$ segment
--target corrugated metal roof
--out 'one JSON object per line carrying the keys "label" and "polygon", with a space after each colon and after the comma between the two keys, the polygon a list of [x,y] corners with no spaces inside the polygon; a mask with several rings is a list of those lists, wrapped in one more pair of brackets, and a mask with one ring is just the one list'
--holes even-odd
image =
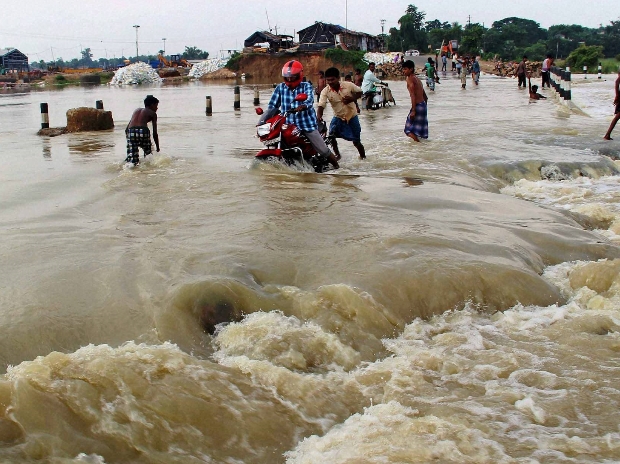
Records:
{"label": "corrugated metal roof", "polygon": [[2,56],[6,55],[11,52],[17,49],[13,48],[6,48],[4,49],[0,49],[0,56]]}

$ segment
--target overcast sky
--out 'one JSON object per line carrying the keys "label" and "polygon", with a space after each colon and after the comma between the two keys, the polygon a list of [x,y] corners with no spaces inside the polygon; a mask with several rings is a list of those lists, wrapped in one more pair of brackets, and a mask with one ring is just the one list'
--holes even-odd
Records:
{"label": "overcast sky", "polygon": [[596,27],[620,19],[620,2],[616,0],[599,0],[592,2],[581,0],[518,0],[508,1],[470,0],[458,2],[382,0],[313,0],[309,1],[209,0],[62,0],[29,0],[22,3],[12,3],[5,13],[0,32],[0,48],[13,47],[27,54],[31,61],[52,60],[52,55],[68,60],[80,56],[81,48],[91,47],[95,59],[104,57],[136,56],[134,25],[138,25],[139,54],[155,54],[165,46],[166,54],[181,53],[185,46],[195,46],[209,52],[211,57],[217,56],[220,50],[243,48],[243,41],[256,30],[277,29],[278,33],[291,35],[317,21],[339,24],[358,31],[374,34],[381,34],[381,20],[385,19],[385,33],[395,26],[411,2],[426,14],[426,20],[438,20],[466,24],[470,15],[472,22],[484,23],[489,28],[494,21],[513,16],[534,20],[546,28],[555,24],[578,24],[589,27]]}

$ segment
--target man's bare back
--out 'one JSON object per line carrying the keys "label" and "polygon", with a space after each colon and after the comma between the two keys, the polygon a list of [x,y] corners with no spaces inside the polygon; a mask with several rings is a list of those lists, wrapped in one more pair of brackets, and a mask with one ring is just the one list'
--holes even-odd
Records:
{"label": "man's bare back", "polygon": [[157,134],[156,126],[157,120],[157,116],[156,112],[149,108],[137,108],[134,112],[128,125],[127,128],[136,127],[147,127],[147,122],[152,122],[153,126],[153,132]]}

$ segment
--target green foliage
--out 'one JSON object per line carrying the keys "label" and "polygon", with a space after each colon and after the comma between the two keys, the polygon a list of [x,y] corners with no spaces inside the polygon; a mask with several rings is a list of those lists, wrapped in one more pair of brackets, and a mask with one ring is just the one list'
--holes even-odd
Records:
{"label": "green foliage", "polygon": [[620,61],[620,54],[619,54],[615,56],[615,60],[617,61]]}
{"label": "green foliage", "polygon": [[186,46],[182,56],[183,59],[200,59],[204,60],[208,58],[209,54],[209,53],[200,49],[196,47],[192,47]]}
{"label": "green foliage", "polygon": [[54,76],[54,79],[57,83],[62,84],[67,82],[67,80],[65,76],[61,74]]}
{"label": "green foliage", "polygon": [[326,50],[325,57],[329,59],[335,63],[340,64],[346,67],[351,67],[354,69],[358,68],[364,71],[368,68],[368,64],[362,60],[366,52],[362,51],[349,51],[336,48]]}
{"label": "green foliage", "polygon": [[620,66],[620,55],[615,58],[606,58],[601,61],[602,69],[602,73],[607,74],[616,74]]}
{"label": "green foliage", "polygon": [[238,52],[234,52],[225,66],[228,69],[235,72],[239,71],[239,66],[242,55],[242,54]]}
{"label": "green foliage", "polygon": [[547,54],[547,47],[546,42],[542,40],[524,49],[520,56],[526,55],[530,61],[541,61],[545,59]]}
{"label": "green foliage", "polygon": [[602,44],[604,48],[603,50],[606,57],[611,57],[616,55],[620,53],[620,20],[616,21],[611,21],[610,24],[603,29]]}
{"label": "green foliage", "polygon": [[581,46],[571,52],[566,61],[568,65],[576,71],[582,70],[584,65],[589,67],[587,68],[596,67],[599,61],[604,57],[603,52],[603,46]]}
{"label": "green foliage", "polygon": [[461,42],[459,46],[459,50],[461,53],[478,54],[483,47],[483,38],[485,34],[485,29],[482,25],[475,23],[466,27],[466,28],[463,32]]}

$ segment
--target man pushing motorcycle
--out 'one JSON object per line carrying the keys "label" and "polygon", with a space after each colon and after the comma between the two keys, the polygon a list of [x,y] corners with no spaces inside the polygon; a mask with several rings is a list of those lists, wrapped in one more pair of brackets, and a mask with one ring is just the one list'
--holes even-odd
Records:
{"label": "man pushing motorcycle", "polygon": [[[340,168],[335,155],[330,151],[318,130],[317,116],[313,107],[314,99],[314,93],[312,84],[308,82],[303,82],[303,66],[299,61],[291,60],[286,63],[282,69],[283,82],[276,86],[269,102],[267,111],[260,117],[259,125],[270,118],[279,110],[287,113],[287,123],[296,125],[307,138],[320,156],[324,156],[335,169]],[[295,97],[302,93],[307,95],[306,101],[301,102],[295,101]]]}
{"label": "man pushing motorcycle", "polygon": [[373,98],[377,92],[377,89],[375,85],[377,83],[382,85],[387,86],[387,83],[385,83],[375,76],[374,72],[375,70],[375,62],[370,62],[368,70],[364,73],[363,81],[361,87],[363,94],[366,99],[366,109],[369,110],[373,108]]}

